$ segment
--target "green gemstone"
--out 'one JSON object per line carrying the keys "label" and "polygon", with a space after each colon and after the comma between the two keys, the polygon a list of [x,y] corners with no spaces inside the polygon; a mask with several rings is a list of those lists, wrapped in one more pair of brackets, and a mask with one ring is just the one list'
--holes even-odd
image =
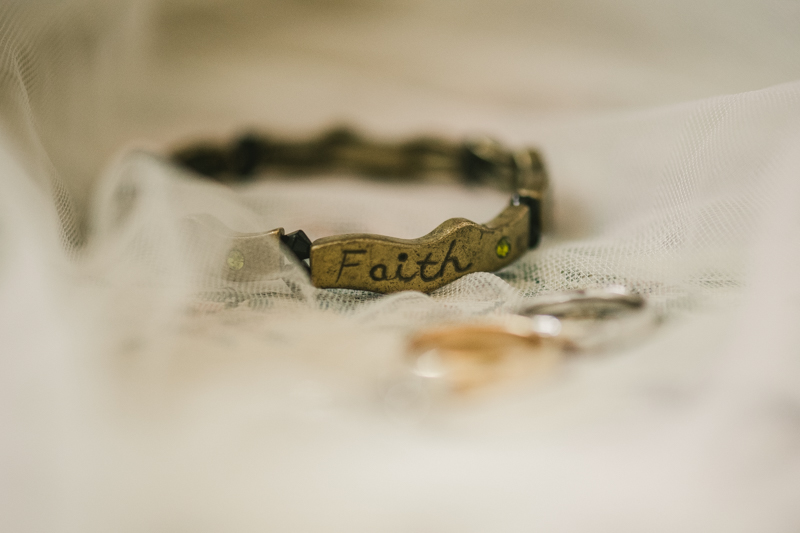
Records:
{"label": "green gemstone", "polygon": [[230,269],[237,271],[243,268],[245,260],[242,252],[235,249],[230,251],[227,258],[227,264]]}
{"label": "green gemstone", "polygon": [[496,253],[499,258],[505,258],[509,253],[511,249],[511,245],[506,237],[502,237],[498,242],[496,246]]}

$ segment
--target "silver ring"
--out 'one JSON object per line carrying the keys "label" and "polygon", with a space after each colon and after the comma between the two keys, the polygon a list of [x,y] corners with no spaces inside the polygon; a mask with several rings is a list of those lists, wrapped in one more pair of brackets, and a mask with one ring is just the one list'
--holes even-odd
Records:
{"label": "silver ring", "polygon": [[592,350],[625,345],[639,339],[654,328],[659,320],[643,296],[636,294],[621,286],[610,286],[602,288],[592,288],[549,294],[538,298],[532,303],[519,308],[517,314],[531,318],[535,330],[537,324],[548,324],[542,317],[553,317],[559,320],[560,326],[557,336],[562,337],[573,349]]}

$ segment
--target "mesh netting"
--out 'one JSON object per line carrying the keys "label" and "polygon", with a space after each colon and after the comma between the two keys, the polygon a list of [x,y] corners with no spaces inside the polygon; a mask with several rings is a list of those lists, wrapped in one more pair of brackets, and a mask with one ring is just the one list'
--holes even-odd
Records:
{"label": "mesh netting", "polygon": [[[0,529],[12,531],[288,530],[293,531],[597,531],[792,531],[798,528],[798,296],[800,169],[800,12],[792,2],[517,2],[315,2],[7,1],[0,9],[0,343],[0,447]],[[250,127],[305,136],[344,120],[387,140],[428,132],[456,139],[476,133],[494,135],[510,146],[535,146],[542,152],[552,185],[553,225],[540,246],[500,272],[471,274],[428,295],[316,289],[301,266],[292,261],[257,282],[232,282],[217,275],[228,250],[224,239],[185,231],[187,219],[210,215],[238,232],[303,229],[312,239],[354,231],[417,238],[452,216],[485,222],[501,211],[508,197],[491,189],[376,182],[331,174],[310,179],[274,174],[234,188],[203,180],[171,164],[164,155],[177,143],[205,136],[227,137]],[[549,292],[620,284],[647,297],[665,323],[644,343],[592,358],[575,358],[544,383],[478,401],[396,407],[405,336],[425,325],[503,315]]]}

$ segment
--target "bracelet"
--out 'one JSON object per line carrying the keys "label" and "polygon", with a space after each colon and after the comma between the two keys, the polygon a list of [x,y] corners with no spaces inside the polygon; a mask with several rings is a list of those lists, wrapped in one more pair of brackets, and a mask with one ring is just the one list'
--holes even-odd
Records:
{"label": "bracelet", "polygon": [[308,268],[312,284],[319,288],[344,288],[386,293],[407,290],[430,292],[469,273],[497,271],[539,244],[542,226],[541,202],[548,183],[540,155],[532,149],[509,151],[489,139],[457,143],[435,138],[419,138],[400,143],[382,143],[368,140],[347,129],[334,129],[314,139],[300,142],[249,134],[228,145],[200,143],[174,151],[173,161],[200,174],[224,183],[241,183],[272,169],[286,173],[347,172],[378,178],[417,180],[446,176],[468,184],[485,184],[513,192],[509,205],[491,221],[481,225],[462,218],[449,219],[425,236],[415,239],[402,239],[370,234],[346,234],[320,238],[312,242],[301,229],[286,235],[281,227],[262,234],[236,234],[227,258],[226,274],[231,280],[244,281],[255,279],[265,270],[265,240],[280,241]]}

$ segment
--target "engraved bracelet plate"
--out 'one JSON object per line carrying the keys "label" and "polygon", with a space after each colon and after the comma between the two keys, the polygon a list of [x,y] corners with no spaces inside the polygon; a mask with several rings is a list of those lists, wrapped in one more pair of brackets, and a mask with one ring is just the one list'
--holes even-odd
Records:
{"label": "engraved bracelet plate", "polygon": [[462,218],[455,218],[446,221],[430,233],[418,239],[401,239],[369,234],[346,234],[318,239],[312,245],[310,254],[311,280],[316,287],[357,289],[385,293],[407,290],[430,292],[469,273],[495,271],[508,265],[528,250],[529,234],[529,208],[524,205],[511,205],[490,222],[481,225]]}

